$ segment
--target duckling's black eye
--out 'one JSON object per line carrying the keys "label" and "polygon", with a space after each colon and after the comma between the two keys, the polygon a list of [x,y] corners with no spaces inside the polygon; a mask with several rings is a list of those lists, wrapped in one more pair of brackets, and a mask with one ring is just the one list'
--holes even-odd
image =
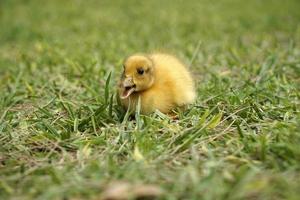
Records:
{"label": "duckling's black eye", "polygon": [[138,68],[137,71],[138,74],[143,75],[144,73],[144,69],[142,68]]}

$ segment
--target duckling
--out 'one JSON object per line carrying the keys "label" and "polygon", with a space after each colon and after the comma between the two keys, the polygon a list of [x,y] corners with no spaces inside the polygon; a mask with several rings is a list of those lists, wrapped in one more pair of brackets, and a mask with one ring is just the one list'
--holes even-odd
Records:
{"label": "duckling", "polygon": [[194,102],[196,95],[193,80],[190,73],[184,65],[174,56],[166,54],[155,53],[146,55],[142,54],[136,54],[128,57],[123,64],[123,71],[118,86],[118,91],[121,103],[124,107],[124,108],[134,112],[139,98],[141,103],[141,114],[149,114],[155,111],[156,109],[163,113],[167,114],[177,107],[183,107]]}

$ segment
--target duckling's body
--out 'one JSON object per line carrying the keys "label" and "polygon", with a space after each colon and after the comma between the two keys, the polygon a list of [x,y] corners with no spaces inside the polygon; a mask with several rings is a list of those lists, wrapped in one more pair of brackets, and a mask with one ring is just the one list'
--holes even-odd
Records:
{"label": "duckling's body", "polygon": [[119,87],[119,93],[122,105],[127,109],[128,109],[130,105],[130,110],[135,111],[139,96],[141,99],[141,113],[148,114],[156,110],[156,109],[164,113],[168,113],[173,109],[177,107],[181,107],[191,103],[194,101],[196,95],[195,93],[193,80],[188,70],[178,59],[173,56],[165,54],[151,54],[149,55],[135,55],[128,57],[124,64],[124,71],[122,75]]}

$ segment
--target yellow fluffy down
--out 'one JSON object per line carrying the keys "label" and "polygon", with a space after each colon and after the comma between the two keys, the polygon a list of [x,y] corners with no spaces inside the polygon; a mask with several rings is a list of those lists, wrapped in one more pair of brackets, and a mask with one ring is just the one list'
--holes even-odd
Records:
{"label": "yellow fluffy down", "polygon": [[132,88],[133,92],[127,97],[121,98],[121,102],[125,109],[130,109],[131,111],[135,111],[139,96],[141,100],[141,114],[148,114],[154,112],[156,109],[163,113],[170,113],[175,107],[181,107],[194,102],[196,95],[195,93],[194,82],[189,71],[178,59],[171,55],[156,53],[158,54],[152,54],[144,55],[140,54],[131,56],[126,59],[124,63],[124,70],[119,85],[119,96],[122,97],[122,94],[126,93],[126,87],[125,80],[129,79],[132,80]]}

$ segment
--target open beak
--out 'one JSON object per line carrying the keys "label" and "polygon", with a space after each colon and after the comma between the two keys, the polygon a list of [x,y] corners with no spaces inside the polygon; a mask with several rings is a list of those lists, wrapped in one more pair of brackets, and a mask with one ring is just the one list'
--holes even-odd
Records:
{"label": "open beak", "polygon": [[136,86],[133,81],[131,77],[126,77],[128,78],[125,78],[122,85],[123,85],[123,91],[121,95],[121,98],[124,99],[128,98],[135,90],[136,88]]}

